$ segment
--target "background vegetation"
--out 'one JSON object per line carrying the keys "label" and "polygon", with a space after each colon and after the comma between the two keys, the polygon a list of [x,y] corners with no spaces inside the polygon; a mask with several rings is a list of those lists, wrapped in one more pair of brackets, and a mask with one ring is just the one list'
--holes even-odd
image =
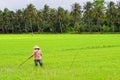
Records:
{"label": "background vegetation", "polygon": [[103,0],[94,0],[94,2],[86,2],[83,7],[78,3],[74,3],[71,7],[71,11],[70,11],[63,9],[65,8],[59,7],[56,9],[51,8],[46,4],[43,9],[37,10],[33,4],[31,4],[27,5],[27,7],[23,9],[19,9],[15,11],[12,11],[7,8],[6,8],[2,11],[1,9],[0,12],[0,33],[18,33],[37,32],[39,33],[44,32],[60,33],[71,32],[78,32],[76,33],[85,32],[120,32],[120,2],[115,3],[113,2],[106,2]]}

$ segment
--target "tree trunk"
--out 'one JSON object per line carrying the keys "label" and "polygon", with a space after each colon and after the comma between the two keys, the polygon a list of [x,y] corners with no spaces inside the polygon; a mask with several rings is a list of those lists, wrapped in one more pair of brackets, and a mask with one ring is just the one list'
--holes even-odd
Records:
{"label": "tree trunk", "polygon": [[33,36],[33,32],[32,21],[30,16],[30,25],[32,34]]}
{"label": "tree trunk", "polygon": [[112,26],[113,30],[113,32],[115,32],[115,28],[113,24]]}
{"label": "tree trunk", "polygon": [[3,25],[2,26],[2,32],[5,33],[5,31]]}
{"label": "tree trunk", "polygon": [[7,26],[5,24],[5,33],[8,33]]}
{"label": "tree trunk", "polygon": [[12,25],[12,33],[14,33],[14,28],[12,23],[11,27]]}
{"label": "tree trunk", "polygon": [[19,25],[19,32],[21,33],[22,30],[21,29],[20,21],[18,27]]}
{"label": "tree trunk", "polygon": [[61,33],[63,32],[62,30],[62,26],[61,23],[62,25],[61,21],[59,21]]}
{"label": "tree trunk", "polygon": [[101,32],[101,29],[99,17],[97,20],[98,32]]}
{"label": "tree trunk", "polygon": [[88,22],[89,30],[91,33],[91,27],[90,22],[90,18],[88,16]]}
{"label": "tree trunk", "polygon": [[27,27],[27,23],[25,21],[25,32],[28,32]]}
{"label": "tree trunk", "polygon": [[40,32],[40,27],[38,22],[37,24],[38,28],[38,32]]}
{"label": "tree trunk", "polygon": [[52,32],[55,32],[54,26],[52,22]]}

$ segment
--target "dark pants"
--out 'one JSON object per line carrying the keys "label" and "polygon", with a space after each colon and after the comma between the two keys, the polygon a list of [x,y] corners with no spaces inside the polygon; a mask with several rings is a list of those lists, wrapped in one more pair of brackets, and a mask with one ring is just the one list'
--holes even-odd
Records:
{"label": "dark pants", "polygon": [[42,68],[43,64],[41,58],[40,60],[34,60],[35,66],[38,66],[38,62]]}

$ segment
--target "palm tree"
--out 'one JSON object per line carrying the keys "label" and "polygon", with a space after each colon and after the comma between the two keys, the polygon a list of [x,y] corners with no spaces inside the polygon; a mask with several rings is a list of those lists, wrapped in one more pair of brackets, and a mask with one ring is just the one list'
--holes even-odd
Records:
{"label": "palm tree", "polygon": [[50,14],[49,16],[50,12],[50,9],[48,5],[44,5],[44,8],[42,12],[43,14],[43,29],[45,30],[49,29],[49,21],[51,20],[49,18]]}
{"label": "palm tree", "polygon": [[3,25],[3,18],[2,14],[3,14],[2,10],[0,10],[0,28],[1,32],[4,32]]}
{"label": "palm tree", "polygon": [[113,32],[115,31],[114,22],[115,24],[116,12],[115,3],[111,1],[110,3],[109,1],[109,4],[107,6],[108,9],[106,10],[107,12],[106,11],[108,25],[111,27]]}
{"label": "palm tree", "polygon": [[101,32],[102,27],[101,23],[102,25],[102,21],[104,17],[104,7],[105,9],[104,4],[104,0],[94,0],[94,8],[93,9],[94,13],[93,14],[94,20],[93,20],[95,25],[97,25],[98,31]]}
{"label": "palm tree", "polygon": [[63,32],[62,25],[63,20],[65,15],[64,14],[65,11],[64,10],[62,7],[58,7],[57,16],[60,29],[61,34]]}
{"label": "palm tree", "polygon": [[35,21],[35,18],[37,14],[37,11],[34,5],[33,4],[29,4],[26,9],[26,13],[29,20],[29,22],[32,33],[33,35],[33,21]]}
{"label": "palm tree", "polygon": [[21,27],[22,29],[21,24],[23,15],[21,10],[20,9],[16,11],[16,22],[20,33],[22,31]]}
{"label": "palm tree", "polygon": [[57,11],[54,9],[50,9],[50,20],[51,30],[52,32],[56,32],[56,27],[55,23],[57,22],[57,13],[56,15]]}
{"label": "palm tree", "polygon": [[42,23],[42,12],[41,11],[37,11],[37,15],[36,18],[37,22],[36,20],[38,28],[38,32],[42,31],[42,28],[40,26]]}
{"label": "palm tree", "polygon": [[15,22],[15,13],[12,11],[10,11],[9,15],[10,23],[9,23],[11,30],[12,33],[14,33],[14,29],[15,25],[14,26]]}
{"label": "palm tree", "polygon": [[84,7],[85,12],[84,13],[84,18],[83,16],[84,20],[84,21],[87,25],[89,29],[89,33],[90,32],[93,30],[91,29],[92,25],[92,12],[93,14],[92,10],[93,6],[91,2],[87,2]]}
{"label": "palm tree", "polygon": [[8,28],[9,24],[8,26],[10,20],[9,19],[9,9],[7,8],[5,8],[3,12],[3,29],[4,33],[8,33]]}
{"label": "palm tree", "polygon": [[71,21],[70,17],[71,18],[70,14],[68,10],[64,10],[64,15],[62,25],[63,23],[62,29],[63,27],[63,32],[69,32],[71,30],[70,21],[71,23],[70,19]]}
{"label": "palm tree", "polygon": [[[80,30],[78,29],[79,23],[80,23],[80,19],[81,19],[81,13],[83,12],[81,11],[81,6],[78,3],[75,3],[72,6],[71,16],[72,16],[73,24],[74,25],[74,28],[76,27],[77,28],[77,30]],[[77,27],[76,26],[77,26]]]}
{"label": "palm tree", "polygon": [[119,27],[120,23],[120,2],[118,2],[116,6],[117,6],[116,12],[117,16],[116,15],[116,19],[115,23],[116,21],[116,26],[118,30],[116,30],[120,32],[120,25]]}
{"label": "palm tree", "polygon": [[24,27],[24,31],[27,32],[28,32],[29,28],[28,25],[29,27],[28,23],[29,23],[28,19],[29,19],[27,12],[28,14],[27,9],[23,9],[23,15]]}

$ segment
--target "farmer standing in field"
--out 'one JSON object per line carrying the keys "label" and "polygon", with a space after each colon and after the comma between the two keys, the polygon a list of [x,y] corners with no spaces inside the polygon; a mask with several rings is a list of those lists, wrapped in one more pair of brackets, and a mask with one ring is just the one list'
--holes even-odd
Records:
{"label": "farmer standing in field", "polygon": [[42,60],[42,52],[39,47],[40,46],[35,45],[37,46],[34,46],[34,50],[31,56],[32,58],[34,55],[34,60],[35,66],[38,66],[38,62],[42,68],[43,65]]}

